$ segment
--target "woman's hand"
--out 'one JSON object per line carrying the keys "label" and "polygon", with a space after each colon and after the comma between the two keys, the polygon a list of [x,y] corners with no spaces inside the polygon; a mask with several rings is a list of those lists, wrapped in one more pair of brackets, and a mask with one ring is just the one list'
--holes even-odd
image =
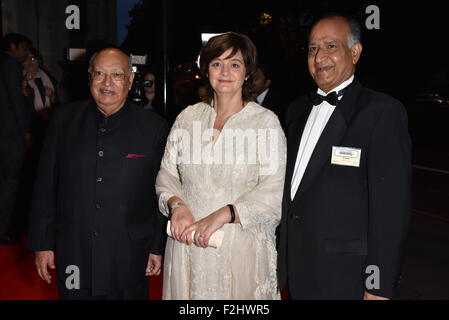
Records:
{"label": "woman's hand", "polygon": [[186,228],[190,226],[194,223],[194,218],[187,206],[183,205],[174,209],[171,214],[171,229],[172,237],[176,240],[180,242],[186,242],[186,237],[183,237],[182,235]]}
{"label": "woman's hand", "polygon": [[[229,208],[225,206],[193,224],[185,229],[183,233],[181,234],[181,238],[186,237],[187,241],[189,245],[193,242],[198,246],[206,248],[208,246],[209,240],[212,234],[223,226],[224,224],[229,222],[231,218]],[[195,231],[194,237],[191,236],[193,231]]]}

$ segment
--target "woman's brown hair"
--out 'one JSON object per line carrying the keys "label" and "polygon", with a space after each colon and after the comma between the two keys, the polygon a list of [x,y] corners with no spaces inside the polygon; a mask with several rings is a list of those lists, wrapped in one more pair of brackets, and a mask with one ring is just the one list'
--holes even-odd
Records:
{"label": "woman's brown hair", "polygon": [[[201,50],[200,57],[200,70],[204,78],[208,76],[209,65],[212,60],[220,56],[229,49],[232,48],[232,52],[226,59],[232,58],[239,50],[242,54],[244,61],[246,71],[244,83],[242,89],[242,97],[244,101],[250,101],[254,99],[255,95],[253,91],[255,74],[257,70],[257,49],[251,40],[245,35],[233,32],[229,32],[212,37]],[[208,80],[207,82],[207,102],[211,102],[213,98],[214,92]]]}

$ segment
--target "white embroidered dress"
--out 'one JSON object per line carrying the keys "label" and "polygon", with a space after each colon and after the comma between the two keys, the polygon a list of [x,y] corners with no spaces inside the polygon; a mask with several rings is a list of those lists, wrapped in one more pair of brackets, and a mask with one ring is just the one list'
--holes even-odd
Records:
{"label": "white embroidered dress", "polygon": [[226,224],[220,229],[224,231],[223,245],[219,248],[190,246],[170,238],[167,239],[164,263],[163,299],[280,299],[276,275],[275,229],[280,221],[286,158],[286,140],[276,115],[272,112],[251,101],[241,111],[229,117],[217,139],[212,140],[213,127],[216,116],[215,110],[208,104],[200,103],[187,107],[177,118],[170,132],[156,183],[156,188],[161,212],[168,216],[167,200],[175,195],[183,199],[197,221],[227,204],[235,204],[241,223]]}

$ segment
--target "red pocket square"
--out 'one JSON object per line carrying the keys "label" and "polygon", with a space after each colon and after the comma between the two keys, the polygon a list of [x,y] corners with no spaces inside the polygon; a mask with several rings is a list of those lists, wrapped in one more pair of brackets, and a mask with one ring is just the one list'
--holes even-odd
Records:
{"label": "red pocket square", "polygon": [[145,157],[145,155],[133,154],[127,154],[126,158],[141,158]]}

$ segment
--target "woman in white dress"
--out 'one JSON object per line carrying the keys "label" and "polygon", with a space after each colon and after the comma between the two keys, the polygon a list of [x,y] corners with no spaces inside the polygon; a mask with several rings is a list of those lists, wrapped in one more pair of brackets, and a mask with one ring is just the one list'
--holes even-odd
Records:
{"label": "woman in white dress", "polygon": [[[171,236],[167,240],[164,267],[163,299],[281,299],[277,284],[276,268],[275,230],[280,221],[286,157],[286,140],[278,119],[274,113],[252,101],[251,89],[257,65],[257,54],[255,46],[246,36],[230,32],[211,38],[201,51],[200,68],[204,76],[209,78],[209,88],[208,103],[201,102],[186,108],[178,116],[169,135],[156,184],[160,210],[171,219]],[[222,245],[217,248],[208,246],[211,235],[218,230],[224,231]]]}

